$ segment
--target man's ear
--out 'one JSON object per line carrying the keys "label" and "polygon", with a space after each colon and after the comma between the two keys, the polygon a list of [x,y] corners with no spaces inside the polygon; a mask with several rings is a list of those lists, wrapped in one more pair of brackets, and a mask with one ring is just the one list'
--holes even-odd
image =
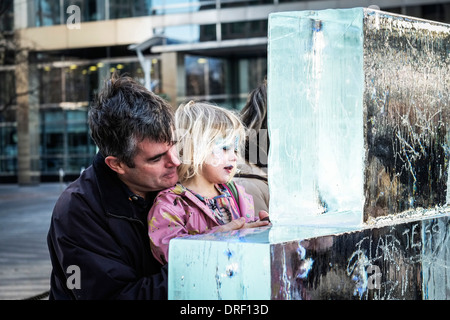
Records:
{"label": "man's ear", "polygon": [[116,157],[112,156],[108,156],[105,158],[105,162],[111,169],[119,174],[123,174],[125,172],[123,168],[124,164]]}

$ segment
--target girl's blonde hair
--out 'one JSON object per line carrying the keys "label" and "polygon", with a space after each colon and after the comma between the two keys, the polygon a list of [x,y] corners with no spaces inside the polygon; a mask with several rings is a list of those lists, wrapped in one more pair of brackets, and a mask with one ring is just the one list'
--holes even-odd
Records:
{"label": "girl's blonde hair", "polygon": [[208,156],[212,153],[218,142],[221,142],[221,146],[228,146],[237,147],[238,157],[243,149],[245,138],[245,128],[239,118],[239,116],[232,111],[206,102],[197,102],[192,100],[185,104],[179,106],[175,113],[175,122],[179,156],[181,164],[178,168],[179,181],[182,183],[189,180],[199,173]]}

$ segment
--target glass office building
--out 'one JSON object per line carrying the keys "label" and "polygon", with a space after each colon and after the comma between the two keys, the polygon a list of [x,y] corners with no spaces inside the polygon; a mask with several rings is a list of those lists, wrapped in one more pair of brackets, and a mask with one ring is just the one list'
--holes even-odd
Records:
{"label": "glass office building", "polygon": [[[87,111],[94,95],[113,70],[129,74],[166,99],[175,108],[181,103],[190,99],[207,100],[232,109],[242,109],[249,92],[264,80],[267,67],[267,18],[269,13],[279,11],[330,9],[330,1],[261,0],[134,0],[2,0],[0,8],[0,182],[16,182],[30,184],[47,181],[72,180],[90,164],[97,149],[88,135]],[[381,0],[372,2],[382,10],[450,23],[450,1]],[[367,0],[354,0],[352,6],[368,6]],[[335,8],[348,6],[348,1],[334,1]]]}

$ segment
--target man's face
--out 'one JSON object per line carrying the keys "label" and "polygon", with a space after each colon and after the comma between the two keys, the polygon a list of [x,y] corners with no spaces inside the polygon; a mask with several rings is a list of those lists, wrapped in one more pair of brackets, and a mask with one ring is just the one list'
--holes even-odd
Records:
{"label": "man's face", "polygon": [[137,144],[138,151],[134,159],[135,167],[131,168],[122,163],[121,166],[122,170],[118,174],[120,179],[129,187],[131,191],[145,198],[146,192],[154,191],[158,191],[175,185],[178,180],[177,167],[181,164],[176,153],[176,149],[175,145],[164,143],[158,143],[145,139]]}

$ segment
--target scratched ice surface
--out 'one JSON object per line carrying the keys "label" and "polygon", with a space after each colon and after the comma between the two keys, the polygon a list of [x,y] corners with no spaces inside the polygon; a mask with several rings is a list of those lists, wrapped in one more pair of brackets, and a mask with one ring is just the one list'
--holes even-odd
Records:
{"label": "scratched ice surface", "polygon": [[364,228],[356,232],[350,232],[274,244],[271,249],[272,286],[271,299],[293,299],[316,300],[320,299],[385,300],[450,300],[450,271],[448,267],[450,260],[450,222],[448,214],[431,218],[405,221],[401,223],[381,225],[374,228]]}
{"label": "scratched ice surface", "polygon": [[355,225],[373,218],[422,207],[427,208],[445,205],[448,197],[449,124],[450,52],[449,25],[360,8],[345,10],[304,11],[272,14],[269,19],[268,81],[269,95],[269,128],[271,143],[269,158],[269,181],[271,193],[270,214],[275,224],[330,224]]}
{"label": "scratched ice surface", "polygon": [[365,83],[364,99],[366,160],[365,169],[365,190],[364,220],[419,208],[429,208],[445,205],[449,200],[448,176],[450,125],[449,121],[450,109],[450,25],[375,11],[365,11],[364,48],[364,61]]}
{"label": "scratched ice surface", "polygon": [[[276,226],[260,229],[245,229],[223,234],[206,234],[171,240],[169,254],[169,299],[220,300],[315,299],[352,299],[361,300],[384,299],[407,300],[450,299],[450,216],[445,213],[437,213],[433,216],[425,216],[417,219],[411,218],[395,223],[387,221],[356,230],[349,230],[319,226]],[[271,230],[280,228],[282,237],[271,238]]]}

